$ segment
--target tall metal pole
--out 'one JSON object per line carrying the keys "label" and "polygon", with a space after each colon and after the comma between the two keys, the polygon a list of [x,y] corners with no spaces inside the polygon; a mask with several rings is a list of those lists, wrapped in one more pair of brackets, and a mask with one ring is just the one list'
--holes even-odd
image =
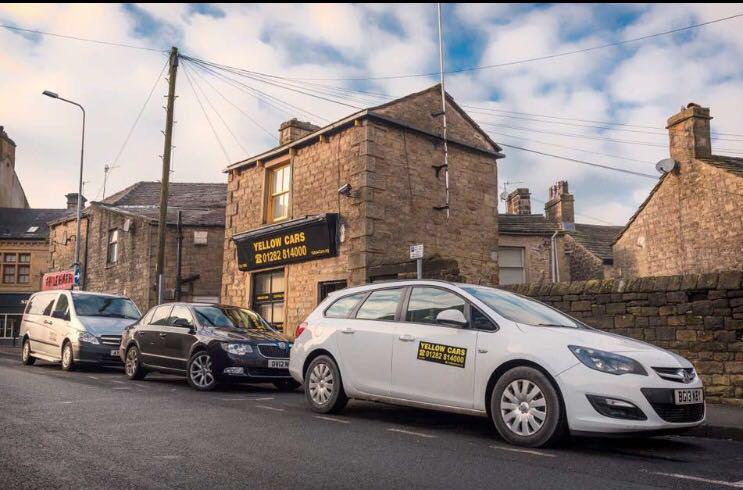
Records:
{"label": "tall metal pole", "polygon": [[444,162],[443,166],[445,178],[445,206],[447,218],[450,218],[450,191],[449,180],[448,157],[447,129],[446,108],[446,98],[444,72],[444,47],[443,28],[441,3],[437,3],[438,22],[439,32],[440,75],[440,80],[442,103],[443,133]]}
{"label": "tall metal pole", "polygon": [[174,111],[176,79],[178,62],[178,51],[176,47],[172,47],[170,54],[169,65],[169,85],[166,115],[165,139],[162,160],[161,195],[160,198],[160,213],[158,227],[158,250],[156,267],[158,294],[158,305],[164,301],[164,275],[165,247],[167,212],[169,189],[170,168],[172,144],[172,135]]}
{"label": "tall metal pole", "polygon": [[177,244],[176,267],[176,274],[175,297],[175,301],[181,301],[182,287],[182,276],[181,272],[182,264],[182,243],[183,239],[182,226],[182,211],[178,209],[177,217]]}

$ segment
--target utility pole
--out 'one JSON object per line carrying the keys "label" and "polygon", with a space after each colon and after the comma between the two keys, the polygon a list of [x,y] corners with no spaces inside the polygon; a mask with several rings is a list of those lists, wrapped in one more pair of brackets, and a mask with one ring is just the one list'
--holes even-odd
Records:
{"label": "utility pole", "polygon": [[447,130],[446,107],[446,98],[444,72],[444,42],[443,31],[442,8],[441,3],[437,3],[437,9],[438,17],[439,39],[440,83],[441,87],[443,128],[442,135],[443,139],[444,161],[443,166],[445,181],[445,205],[436,209],[446,209],[447,220],[450,216],[450,193],[448,155]]}
{"label": "utility pole", "polygon": [[164,299],[164,273],[166,228],[169,187],[170,170],[175,97],[176,79],[178,63],[178,51],[176,47],[172,47],[169,60],[168,97],[166,112],[166,119],[164,149],[162,159],[161,193],[160,200],[160,212],[158,228],[158,250],[156,268],[158,299],[158,304],[162,303]]}
{"label": "utility pole", "polygon": [[176,267],[176,275],[175,298],[176,301],[181,301],[182,287],[182,244],[183,240],[182,225],[182,211],[178,209],[177,217],[178,215],[177,224],[177,244]]}

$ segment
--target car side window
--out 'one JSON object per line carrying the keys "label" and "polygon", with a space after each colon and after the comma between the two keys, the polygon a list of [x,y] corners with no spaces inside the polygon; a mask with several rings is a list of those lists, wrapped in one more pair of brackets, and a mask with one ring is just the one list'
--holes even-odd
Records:
{"label": "car side window", "polygon": [[473,306],[470,308],[471,314],[470,313],[471,319],[470,324],[473,329],[489,331],[493,331],[497,330],[497,326],[489,317]]}
{"label": "car side window", "polygon": [[454,309],[459,311],[465,314],[465,300],[453,293],[439,288],[429,287],[414,287],[411,293],[405,319],[408,322],[436,324],[436,319],[439,313],[445,310]]}
{"label": "car side window", "polygon": [[395,320],[399,303],[402,297],[403,289],[385,289],[372,292],[356,313],[356,319],[384,320],[391,321]]}
{"label": "car side window", "polygon": [[45,316],[51,316],[53,309],[53,308],[57,295],[51,295],[47,298],[45,298],[44,305],[45,303],[44,309],[42,314]]}
{"label": "car side window", "polygon": [[325,311],[325,317],[330,318],[347,318],[361,300],[368,294],[364,292],[343,297],[337,300],[328,307]]}
{"label": "car side window", "polygon": [[60,314],[64,319],[69,313],[69,302],[65,294],[61,294],[54,308],[54,312]]}
{"label": "car side window", "polygon": [[186,321],[189,326],[193,326],[194,322],[193,317],[187,307],[181,305],[173,306],[172,312],[169,317],[170,319],[169,325],[174,325],[177,319],[181,319]]}
{"label": "car side window", "polygon": [[169,325],[169,315],[173,305],[165,305],[157,307],[150,320],[150,325],[156,325],[165,326]]}

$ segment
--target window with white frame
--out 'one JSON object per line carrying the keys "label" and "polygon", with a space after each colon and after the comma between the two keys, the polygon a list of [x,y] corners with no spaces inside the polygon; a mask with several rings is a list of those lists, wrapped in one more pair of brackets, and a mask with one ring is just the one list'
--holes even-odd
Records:
{"label": "window with white frame", "polygon": [[524,247],[508,247],[504,246],[498,248],[499,276],[499,281],[500,285],[513,284],[525,283],[524,252]]}
{"label": "window with white frame", "polygon": [[118,247],[119,229],[114,229],[109,231],[107,251],[107,264],[116,264],[118,257]]}

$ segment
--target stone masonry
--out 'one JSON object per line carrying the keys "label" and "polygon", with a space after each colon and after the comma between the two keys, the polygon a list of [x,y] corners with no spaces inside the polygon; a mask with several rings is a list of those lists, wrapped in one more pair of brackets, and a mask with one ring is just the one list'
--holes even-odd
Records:
{"label": "stone masonry", "polygon": [[645,341],[680,354],[693,363],[704,383],[707,400],[743,406],[743,271],[728,271],[727,272],[624,279],[593,280],[567,283],[512,285],[503,288],[538,299],[599,329]]}

